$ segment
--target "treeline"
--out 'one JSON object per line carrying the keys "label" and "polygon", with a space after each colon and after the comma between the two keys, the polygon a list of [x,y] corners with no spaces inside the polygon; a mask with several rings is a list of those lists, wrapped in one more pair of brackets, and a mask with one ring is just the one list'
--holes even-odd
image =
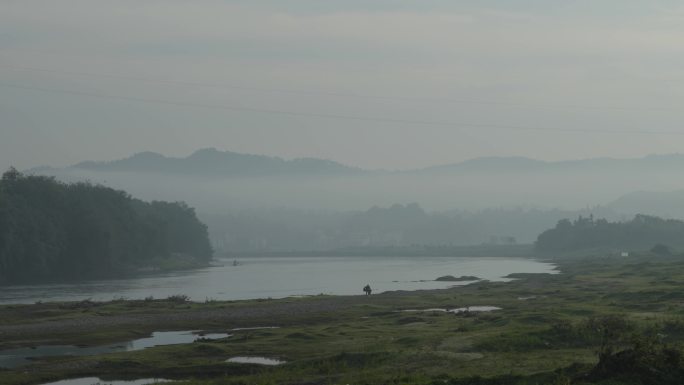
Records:
{"label": "treeline", "polygon": [[632,220],[624,222],[610,222],[605,219],[594,219],[593,216],[587,217],[580,217],[573,221],[566,219],[559,221],[555,227],[540,234],[536,242],[536,248],[541,251],[571,251],[596,248],[622,250],[649,250],[655,246],[657,250],[666,251],[666,247],[684,248],[684,221],[668,219],[644,215],[636,215]]}
{"label": "treeline", "polygon": [[212,256],[212,250],[208,237],[207,227],[198,220],[193,209],[183,203],[145,202],[130,197],[126,192],[88,183],[65,184],[44,176],[26,176],[11,168],[0,178],[0,284],[83,279],[121,276],[135,269],[160,266],[173,260],[189,263],[206,263]]}
{"label": "treeline", "polygon": [[529,209],[520,208],[471,211],[456,210],[437,212],[427,212],[416,203],[403,205],[398,203],[388,207],[374,207],[364,211],[330,211],[287,209],[250,209],[225,213],[199,214],[202,220],[209,225],[210,236],[217,249],[232,252],[275,252],[336,250],[354,248],[415,247],[452,247],[456,246],[532,244],[539,234],[555,224],[559,218],[571,217],[592,212],[614,219],[620,219],[619,215],[607,209],[599,207],[580,211]]}

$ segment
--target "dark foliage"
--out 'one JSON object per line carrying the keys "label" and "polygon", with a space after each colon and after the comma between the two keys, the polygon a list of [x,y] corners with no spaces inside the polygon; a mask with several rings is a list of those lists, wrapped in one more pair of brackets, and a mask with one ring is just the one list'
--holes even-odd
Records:
{"label": "dark foliage", "polygon": [[641,336],[633,341],[631,347],[617,352],[607,351],[599,353],[599,362],[588,375],[587,379],[592,383],[613,383],[643,385],[680,385],[684,376],[684,364],[681,351],[673,347],[660,343],[656,336]]}
{"label": "dark foliage", "polygon": [[12,169],[4,173],[0,182],[0,283],[14,283],[69,280],[120,276],[136,268],[157,266],[172,259],[192,259],[198,262],[208,261],[212,255],[206,226],[197,220],[194,210],[183,203],[153,202],[149,203],[134,199],[124,192],[102,186],[85,183],[65,184],[48,177],[26,176]]}
{"label": "dark foliage", "polygon": [[679,220],[667,219],[644,215],[637,215],[631,221],[623,222],[609,222],[604,219],[595,220],[591,217],[581,217],[573,222],[567,219],[560,220],[555,228],[546,231],[539,235],[536,244],[536,248],[541,251],[572,251],[596,248],[628,250],[649,250],[655,245],[659,245],[654,249],[662,254],[665,249],[669,253],[669,246],[684,247],[684,222]]}
{"label": "dark foliage", "polygon": [[650,250],[652,253],[660,255],[671,255],[672,253],[669,247],[665,245],[661,244],[657,244]]}

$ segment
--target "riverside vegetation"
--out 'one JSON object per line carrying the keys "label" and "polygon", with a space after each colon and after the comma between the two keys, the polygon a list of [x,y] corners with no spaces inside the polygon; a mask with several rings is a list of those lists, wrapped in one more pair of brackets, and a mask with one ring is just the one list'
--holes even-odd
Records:
{"label": "riverside vegetation", "polygon": [[[8,385],[28,385],[66,378],[98,376],[105,379],[162,377],[176,380],[183,385],[292,384],[616,384],[678,384],[684,374],[681,347],[684,342],[684,260],[679,256],[662,256],[648,253],[624,258],[602,254],[588,258],[570,258],[557,261],[561,274],[521,274],[509,283],[481,282],[453,289],[411,292],[393,292],[369,296],[320,296],[271,300],[191,302],[181,296],[164,300],[57,303],[0,306],[0,349],[48,344],[98,345],[135,339],[158,330],[203,330],[209,332],[228,332],[233,336],[217,340],[202,340],[189,344],[156,347],[139,351],[83,357],[54,357],[39,359],[25,367],[0,371],[0,383]],[[502,308],[491,312],[402,312],[409,309],[454,308],[482,305]],[[235,356],[260,356],[285,361],[282,365],[268,366],[225,362]],[[275,325],[277,329],[232,329]]]}
{"label": "riverside vegetation", "polygon": [[145,202],[132,198],[124,192],[88,183],[65,184],[48,177],[26,176],[11,168],[0,178],[0,284],[103,278],[127,275],[141,268],[186,268],[207,264],[213,255],[205,225],[198,220],[193,209],[183,203]]}

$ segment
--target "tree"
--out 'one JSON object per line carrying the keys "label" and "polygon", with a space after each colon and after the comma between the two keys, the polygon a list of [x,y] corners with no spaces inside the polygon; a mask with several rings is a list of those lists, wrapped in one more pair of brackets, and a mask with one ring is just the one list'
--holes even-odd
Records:
{"label": "tree", "polygon": [[[594,248],[617,249],[632,249],[651,250],[655,253],[670,254],[669,245],[676,247],[684,247],[684,221],[665,219],[644,215],[636,215],[631,221],[621,222],[609,222],[604,219],[585,218],[581,217],[572,222],[566,219],[559,221],[555,228],[545,231],[538,236],[536,244],[537,249],[543,251],[569,251]],[[661,246],[651,249],[654,244]]]}
{"label": "tree", "polygon": [[134,199],[124,192],[88,183],[65,184],[48,177],[24,175],[11,168],[0,178],[0,283],[16,283],[38,281],[110,277],[122,275],[139,267],[152,265],[179,255],[203,263],[210,259],[213,252],[210,245],[206,226],[198,220],[193,209],[182,203],[155,202],[149,203]]}
{"label": "tree", "polygon": [[657,244],[651,248],[650,251],[655,254],[660,255],[670,255],[672,254],[670,249],[668,246],[661,244]]}

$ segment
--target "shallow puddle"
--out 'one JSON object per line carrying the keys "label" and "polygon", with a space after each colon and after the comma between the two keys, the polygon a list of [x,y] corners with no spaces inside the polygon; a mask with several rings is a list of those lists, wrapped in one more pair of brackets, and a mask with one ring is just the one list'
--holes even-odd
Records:
{"label": "shallow puddle", "polygon": [[469,306],[471,307],[451,308],[440,308],[418,309],[413,309],[401,310],[404,312],[449,312],[453,313],[472,312],[488,312],[502,309],[500,307],[490,306]]}
{"label": "shallow puddle", "polygon": [[196,331],[173,331],[171,332],[154,332],[151,337],[139,339],[129,342],[125,345],[125,351],[134,351],[156,346],[191,343],[199,339],[203,339],[214,340],[229,337],[231,334],[223,333],[209,333],[201,334]]}
{"label": "shallow puddle", "polygon": [[[223,333],[198,334],[197,331],[172,331],[170,332],[154,332],[151,337],[142,338],[122,343],[91,347],[81,347],[70,345],[44,345],[35,347],[25,348],[11,349],[0,351],[0,367],[11,368],[23,365],[29,364],[32,359],[50,356],[80,356],[95,355],[118,352],[135,351],[151,347],[167,345],[192,343],[198,339],[217,339],[229,337],[231,334]],[[103,384],[110,384],[106,382]],[[131,383],[137,385],[137,383]]]}
{"label": "shallow puddle", "polygon": [[253,330],[272,329],[278,329],[281,327],[277,326],[264,326],[262,327],[252,327],[234,328],[229,330],[234,331],[248,331]]}
{"label": "shallow puddle", "polygon": [[158,384],[168,382],[171,380],[159,379],[144,379],[124,381],[122,380],[112,381],[102,380],[98,378],[94,377],[90,377],[86,378],[82,378],[65,380],[43,384],[41,385],[141,385]]}
{"label": "shallow puddle", "polygon": [[253,356],[239,356],[230,358],[226,362],[232,363],[255,364],[264,365],[268,365],[272,366],[286,363],[286,361],[281,361],[281,360],[263,357]]}

